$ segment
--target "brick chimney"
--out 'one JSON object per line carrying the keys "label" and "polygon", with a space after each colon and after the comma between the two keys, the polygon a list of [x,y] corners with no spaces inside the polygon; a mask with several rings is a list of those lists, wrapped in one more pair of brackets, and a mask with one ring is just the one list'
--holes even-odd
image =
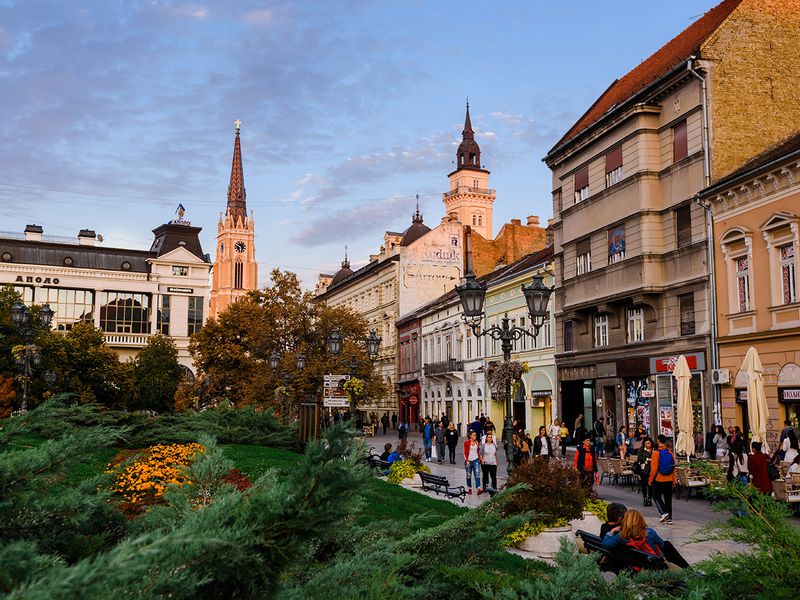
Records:
{"label": "brick chimney", "polygon": [[527,218],[527,225],[530,226],[534,226],[538,227],[540,223],[539,217],[535,215],[529,215]]}

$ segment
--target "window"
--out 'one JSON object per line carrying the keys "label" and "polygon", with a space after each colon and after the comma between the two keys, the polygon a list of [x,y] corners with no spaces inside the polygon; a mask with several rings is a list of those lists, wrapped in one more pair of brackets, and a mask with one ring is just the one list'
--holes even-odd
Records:
{"label": "window", "polygon": [[632,308],[627,310],[627,339],[629,343],[644,341],[644,309],[641,307]]}
{"label": "window", "polygon": [[43,288],[44,298],[38,299],[42,303],[48,303],[54,312],[52,326],[59,331],[70,331],[75,324],[83,322],[93,323],[94,297],[93,292],[87,290],[60,288]]}
{"label": "window", "polygon": [[469,333],[467,336],[466,351],[466,358],[471,360],[472,356],[472,346],[473,342],[472,337]]}
{"label": "window", "polygon": [[170,335],[170,295],[160,295],[160,306],[157,315],[157,328],[159,332],[164,335]]}
{"label": "window", "polygon": [[606,187],[610,187],[623,179],[622,145],[617,147],[606,154]]}
{"label": "window", "polygon": [[234,265],[234,289],[243,289],[243,264],[241,261],[237,261]]}
{"label": "window", "polygon": [[694,298],[692,293],[679,296],[680,326],[680,336],[695,335],[695,317]]}
{"label": "window", "polygon": [[749,269],[749,257],[744,257],[736,259],[736,268],[737,290],[738,308],[739,312],[745,312],[750,310]]}
{"label": "window", "polygon": [[188,332],[189,336],[199,332],[202,327],[203,321],[203,297],[195,296],[191,296],[187,299],[189,300],[188,316],[187,314]]}
{"label": "window", "polygon": [[441,337],[437,337],[436,340],[436,352],[435,361],[437,362],[441,362],[442,358],[441,347]]}
{"label": "window", "polygon": [[479,188],[479,180],[475,179],[473,179],[473,185],[472,187],[476,189]]}
{"label": "window", "polygon": [[477,215],[472,214],[472,224],[473,226],[477,226]]}
{"label": "window", "polygon": [[684,120],[675,125],[673,128],[673,162],[676,163],[688,156],[687,122]]}
{"label": "window", "polygon": [[779,248],[781,275],[782,299],[784,304],[789,304],[797,301],[796,284],[795,259],[795,247],[793,243]]}
{"label": "window", "polygon": [[569,320],[563,322],[564,344],[564,351],[574,351],[575,349],[574,337],[573,328],[573,321]]}
{"label": "window", "polygon": [[676,218],[676,230],[677,248],[683,248],[689,246],[692,241],[691,205],[687,204],[678,208],[675,212]]}
{"label": "window", "polygon": [[594,338],[595,347],[603,347],[609,345],[608,315],[595,315],[594,320],[595,340]]}
{"label": "window", "polygon": [[[25,305],[30,306],[33,304],[34,292],[34,288],[29,286],[23,286],[13,285],[9,287],[11,287],[18,293],[22,296],[22,300]],[[51,305],[51,308],[55,309]],[[54,317],[55,320],[55,314]]]}
{"label": "window", "polygon": [[147,294],[116,291],[105,291],[100,293],[100,327],[104,332],[117,333],[150,333],[150,319],[151,297]]}
{"label": "window", "polygon": [[576,269],[577,275],[581,275],[591,271],[591,243],[589,238],[587,238],[576,243]]}
{"label": "window", "polygon": [[185,266],[172,266],[172,276],[189,276],[189,267]]}
{"label": "window", "polygon": [[620,225],[607,231],[608,239],[608,248],[609,264],[614,264],[625,259],[626,244],[625,239],[625,229],[624,225]]}
{"label": "window", "polygon": [[[528,336],[524,334],[520,339],[521,348],[523,351],[527,350],[527,342]],[[524,317],[520,317],[519,321],[519,325],[521,329],[526,330],[526,320]],[[535,347],[535,337],[534,339],[534,349]]]}
{"label": "window", "polygon": [[574,174],[575,202],[576,204],[588,198],[589,194],[589,173],[588,166],[585,166]]}

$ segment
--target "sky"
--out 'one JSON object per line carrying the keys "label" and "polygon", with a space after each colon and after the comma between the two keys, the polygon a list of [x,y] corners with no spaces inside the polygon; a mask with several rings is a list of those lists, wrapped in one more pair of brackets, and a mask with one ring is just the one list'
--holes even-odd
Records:
{"label": "sky", "polygon": [[225,207],[236,119],[240,119],[247,204],[254,211],[261,286],[275,267],[296,271],[306,287],[313,288],[318,273],[337,271],[347,245],[353,268],[364,265],[382,243],[384,230],[402,231],[410,225],[417,193],[426,224],[434,227],[444,215],[442,199],[461,136],[467,96],[477,140],[496,195],[494,233],[508,220],[537,214],[543,223],[552,216],[550,172],[540,159],[613,80],[625,74],[714,5],[717,0],[676,0],[670,3],[515,0],[496,2],[425,0],[291,0],[274,2],[125,0],[0,0],[0,230],[21,232],[28,223],[42,224],[45,234],[73,237],[84,227],[99,232],[107,247],[150,248],[153,228],[173,218],[179,202],[187,208],[185,218],[203,229],[200,240],[213,261],[217,221]]}

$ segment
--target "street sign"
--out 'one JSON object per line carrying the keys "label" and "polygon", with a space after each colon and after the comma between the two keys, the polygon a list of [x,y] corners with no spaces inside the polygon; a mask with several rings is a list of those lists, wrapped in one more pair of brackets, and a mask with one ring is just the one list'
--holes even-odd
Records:
{"label": "street sign", "polygon": [[349,407],[349,400],[343,385],[350,379],[350,375],[328,374],[324,376],[323,401],[323,406],[333,408],[345,408]]}

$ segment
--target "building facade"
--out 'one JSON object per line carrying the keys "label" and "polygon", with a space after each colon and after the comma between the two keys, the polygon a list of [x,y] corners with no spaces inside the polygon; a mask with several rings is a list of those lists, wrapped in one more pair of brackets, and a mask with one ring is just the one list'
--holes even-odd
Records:
{"label": "building facade", "polygon": [[[710,289],[709,215],[695,200],[699,191],[783,137],[800,116],[800,105],[792,99],[798,62],[796,50],[800,35],[795,1],[725,0],[618,81],[613,83],[550,151],[544,159],[553,172],[553,188],[556,291],[556,338],[560,415],[569,422],[582,413],[588,422],[603,414],[610,426],[643,424],[652,434],[674,435],[674,390],[671,375],[677,355],[685,354],[693,373],[692,396],[697,431],[720,418],[720,405],[710,382],[710,371],[715,365],[713,299]],[[752,99],[742,103],[741,91],[751,81],[773,81],[773,95],[756,85]]]}
{"label": "building facade", "polygon": [[258,265],[256,258],[254,241],[255,237],[253,213],[247,214],[240,136],[240,123],[237,119],[230,180],[227,196],[227,204],[225,212],[220,214],[216,244],[216,257],[214,265],[210,308],[211,316],[215,318],[231,304],[248,292],[258,288]]}
{"label": "building facade", "polygon": [[767,439],[774,450],[785,418],[797,425],[800,418],[800,306],[797,276],[800,268],[800,132],[754,159],[701,194],[701,198],[710,205],[714,218],[714,238],[716,250],[718,340],[722,373],[718,377],[722,398],[722,419],[724,425],[740,425],[746,433],[749,428],[747,401],[748,375],[740,368],[749,348],[755,346],[764,367],[764,381],[768,407]]}
{"label": "building facade", "polygon": [[188,348],[191,335],[200,330],[206,317],[210,293],[209,278],[211,265],[208,255],[203,253],[199,238],[200,228],[183,219],[181,210],[178,218],[153,230],[154,240],[149,251],[98,246],[98,237],[93,230],[81,230],[76,239],[45,235],[41,226],[28,224],[23,234],[0,232],[0,285],[9,285],[21,293],[26,304],[49,304],[54,313],[52,328],[68,332],[76,323],[91,322],[102,331],[107,345],[116,350],[123,361],[136,355],[146,344],[149,337],[157,333],[168,335],[175,341],[180,363],[191,371],[194,367]]}

